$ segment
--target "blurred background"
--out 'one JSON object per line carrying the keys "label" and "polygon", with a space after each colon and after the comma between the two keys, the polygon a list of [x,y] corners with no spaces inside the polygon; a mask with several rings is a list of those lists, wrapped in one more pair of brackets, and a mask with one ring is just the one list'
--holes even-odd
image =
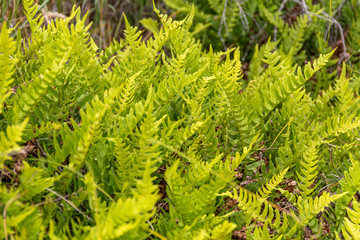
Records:
{"label": "blurred background", "polygon": [[[153,10],[152,0],[92,0],[94,1],[86,0],[34,0],[40,7],[39,11],[51,18],[66,16],[70,14],[73,5],[80,7],[83,15],[87,12],[89,12],[89,16],[87,20],[88,25],[92,21],[91,33],[94,40],[101,48],[108,46],[112,39],[119,39],[123,37],[124,23],[124,18],[123,14],[126,14],[127,18],[132,25],[141,27],[143,30],[139,21],[144,18],[155,18],[156,16]],[[0,23],[7,21],[9,26],[13,27],[21,20],[20,27],[26,20],[23,13],[22,0],[0,0]],[[22,33],[28,37],[30,32],[29,26],[25,23],[22,27]],[[165,5],[162,0],[154,0],[158,8],[163,8]]]}
{"label": "blurred background", "polygon": [[[350,69],[360,69],[359,57],[360,47],[360,0],[225,0],[154,0],[158,9],[175,19],[183,19],[194,7],[195,16],[192,28],[193,36],[200,40],[206,49],[211,45],[216,50],[223,50],[229,47],[239,46],[241,53],[241,61],[250,62],[257,45],[262,46],[269,38],[280,43],[288,38],[301,37],[301,44],[296,55],[296,63],[301,65],[315,58],[321,53],[326,53],[336,48],[335,58],[339,60],[337,66],[344,60],[350,63]],[[92,22],[91,33],[94,40],[101,50],[109,45],[113,39],[118,40],[124,37],[124,13],[132,26],[133,25],[144,31],[144,36],[152,35],[149,30],[160,27],[152,19],[156,20],[157,16],[153,11],[153,0],[46,0],[27,0],[36,2],[39,6],[39,10],[45,17],[45,22],[57,17],[69,16],[73,5],[80,7],[83,15],[89,11],[88,23]],[[12,28],[20,21],[20,26],[23,36],[29,37],[30,30],[23,13],[22,0],[0,0],[0,24],[5,21]],[[287,28],[299,28],[299,34],[304,30],[302,36],[295,36],[283,30]],[[301,26],[299,18],[306,15],[311,19]],[[279,24],[284,25],[284,29],[279,29]],[[286,46],[283,52],[287,51]]]}

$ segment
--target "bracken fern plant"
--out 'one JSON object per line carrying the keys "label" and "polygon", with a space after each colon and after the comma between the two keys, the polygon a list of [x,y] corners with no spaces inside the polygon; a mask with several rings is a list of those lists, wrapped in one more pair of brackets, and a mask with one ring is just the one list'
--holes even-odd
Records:
{"label": "bracken fern plant", "polygon": [[[299,67],[296,53],[299,46],[269,40],[266,44],[255,49],[251,61],[248,81],[244,81],[239,48],[232,48],[222,52],[204,48],[189,30],[194,18],[195,8],[180,22],[162,14],[154,5],[154,10],[159,19],[159,28],[154,28],[152,37],[143,42],[140,31],[129,24],[125,17],[125,38],[100,51],[88,32],[90,26],[85,24],[87,14],[82,16],[79,9],[73,8],[71,15],[44,25],[42,16],[36,13],[38,6],[33,0],[23,0],[25,14],[31,28],[31,37],[24,39],[18,30],[16,38],[12,37],[16,29],[10,28],[3,21],[0,37],[0,208],[1,212],[0,237],[6,239],[228,239],[242,234],[250,239],[301,239],[306,237],[330,239],[350,239],[359,237],[360,227],[358,191],[360,187],[359,114],[357,89],[343,64],[339,77],[328,70],[334,50],[322,53],[313,61]],[[306,84],[315,78],[319,83],[327,72],[332,82],[320,93],[308,88]]]}

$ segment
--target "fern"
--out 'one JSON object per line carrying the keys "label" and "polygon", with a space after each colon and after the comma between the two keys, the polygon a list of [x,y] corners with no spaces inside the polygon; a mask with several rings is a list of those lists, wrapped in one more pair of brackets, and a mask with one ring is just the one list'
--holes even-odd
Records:
{"label": "fern", "polygon": [[[336,218],[337,219],[339,220],[344,218],[346,213],[346,208],[349,203],[350,202],[353,195],[357,192],[360,187],[359,181],[358,181],[356,176],[359,172],[360,170],[359,165],[357,162],[353,162],[353,164],[349,169],[349,171],[344,172],[344,178],[340,180],[339,185],[340,185],[343,192],[347,192],[347,196],[346,194],[341,200],[336,202],[335,206],[335,210]],[[338,229],[339,232],[341,225],[342,227],[342,223],[340,220],[337,225],[333,227]]]}
{"label": "fern", "polygon": [[[152,20],[152,34],[147,37],[124,16],[124,38],[111,44],[101,52],[89,33],[90,25],[86,25],[88,14],[82,15],[79,8],[73,8],[69,16],[44,24],[35,1],[25,0],[24,5],[25,14],[30,24],[31,37],[25,40],[18,27],[16,42],[8,35],[13,31],[3,23],[0,38],[0,172],[1,184],[0,188],[1,234],[7,238],[40,239],[44,238],[59,239],[229,239],[240,232],[250,239],[301,239],[309,236],[313,238],[357,237],[359,205],[354,198],[359,189],[359,110],[357,105],[356,68],[350,73],[347,62],[338,77],[335,65],[340,52],[331,50],[319,32],[324,29],[325,21],[313,14],[322,15],[321,6],[329,10],[329,4],[306,2],[311,19],[306,14],[297,16],[293,23],[284,14],[299,6],[293,2],[219,0],[197,1],[193,6],[187,1],[165,1],[177,10],[177,21],[153,7],[158,20]],[[347,2],[338,11],[348,12],[358,6]],[[261,44],[256,38],[267,38],[272,34],[277,40]],[[237,46],[220,51],[215,50],[235,41]],[[218,39],[213,47],[207,48],[206,39]],[[330,225],[330,232],[322,229],[324,225]],[[349,23],[348,15],[340,23]],[[182,20],[181,13],[187,14]]]}
{"label": "fern", "polygon": [[35,2],[34,4],[34,0],[25,0],[23,1],[25,14],[32,30],[34,32],[39,30],[39,28],[43,21],[44,20],[42,16],[40,15],[39,14],[36,18],[35,16],[38,10],[38,6]]}
{"label": "fern", "polygon": [[269,195],[276,187],[282,180],[284,177],[284,176],[288,170],[288,168],[285,168],[280,174],[273,176],[273,178],[267,183],[263,185],[262,189],[261,189],[256,193],[257,197],[266,200]]}
{"label": "fern", "polygon": [[41,74],[35,78],[33,82],[28,86],[24,86],[17,90],[18,92],[17,96],[14,101],[14,108],[12,112],[11,119],[15,122],[21,120],[21,115],[16,114],[22,111],[23,115],[28,113],[34,111],[34,107],[43,97],[47,91],[50,86],[54,83],[57,76],[67,62],[70,55],[70,43],[63,40],[53,41],[52,45],[48,45],[45,50],[44,64],[41,70],[40,69]]}
{"label": "fern", "polygon": [[359,214],[360,208],[359,204],[356,199],[353,198],[352,205],[353,203],[353,210],[349,209],[348,207],[347,212],[348,217],[346,219],[345,217],[345,222],[342,228],[342,232],[344,239],[355,239],[359,236],[360,232],[359,223],[360,216]]}
{"label": "fern", "polygon": [[0,73],[2,77],[0,84],[0,114],[2,114],[4,105],[3,104],[7,98],[11,95],[10,86],[13,81],[12,76],[14,74],[16,62],[19,60],[14,56],[15,50],[15,43],[11,37],[10,37],[5,23],[3,23],[2,26],[0,38]]}
{"label": "fern", "polygon": [[5,132],[0,132],[0,140],[2,144],[1,143],[0,150],[0,163],[2,164],[4,160],[11,159],[9,155],[14,154],[22,149],[21,148],[18,144],[18,143],[22,141],[22,136],[26,126],[28,119],[25,119],[21,124],[9,126],[6,129],[6,134],[5,136]]}
{"label": "fern", "polygon": [[[249,192],[245,189],[239,188],[239,194],[236,190],[232,193],[228,192],[226,195],[237,200],[239,202],[238,207],[243,210],[248,216],[250,221],[253,218],[267,224],[271,224],[274,228],[278,229],[279,235],[284,233],[288,227],[287,224],[288,219],[286,213],[281,213],[276,209],[275,209],[266,201],[262,204],[258,199],[257,195],[253,194],[254,193]],[[291,234],[289,231],[288,235],[295,233],[292,230]],[[264,208],[261,206],[264,205]],[[283,221],[280,220],[283,218]]]}
{"label": "fern", "polygon": [[317,149],[317,144],[318,143],[314,142],[313,143],[309,145],[303,155],[304,161],[300,162],[301,166],[300,168],[300,172],[298,172],[298,176],[301,183],[299,187],[302,191],[305,196],[309,196],[314,190],[314,188],[309,188],[314,182],[315,181],[318,174],[317,167],[318,162]]}
{"label": "fern", "polygon": [[330,196],[330,193],[328,193],[324,192],[321,196],[314,199],[310,199],[309,201],[304,201],[301,197],[299,198],[297,203],[299,210],[299,218],[302,224],[308,224],[310,220],[314,218],[319,212],[323,211],[325,207],[329,206],[330,202],[334,202],[335,200],[339,199],[344,196],[347,192]]}
{"label": "fern", "polygon": [[[152,184],[153,177],[150,177],[152,165],[151,161],[147,161],[145,166],[143,178],[137,181],[137,190],[132,198],[119,199],[117,202],[113,202],[107,211],[105,216],[105,210],[96,197],[96,189],[93,188],[92,204],[91,208],[99,213],[95,212],[97,216],[97,226],[92,228],[87,237],[88,239],[109,238],[139,239],[148,236],[148,232],[143,230],[146,229],[150,226],[147,222],[153,214],[153,207],[158,198],[156,194],[157,192],[157,187]],[[94,184],[93,179],[90,177],[85,179],[90,186]]]}
{"label": "fern", "polygon": [[[60,148],[56,139],[54,139],[54,146],[57,151],[54,156],[50,157],[50,160],[60,165],[62,161],[70,155],[69,162],[69,167],[70,173],[73,171],[78,171],[83,165],[91,144],[97,138],[101,136],[101,131],[99,131],[101,122],[107,112],[110,108],[110,105],[114,103],[114,98],[118,91],[112,89],[105,93],[104,99],[106,99],[105,103],[101,102],[96,96],[91,104],[93,106],[87,105],[86,112],[82,111],[80,113],[82,120],[82,124],[80,128],[73,119],[72,121],[73,132],[69,129],[68,125],[64,125],[61,130],[62,138],[67,142]],[[59,176],[59,180],[65,181],[69,181],[69,171],[65,171],[62,175]]]}
{"label": "fern", "polygon": [[[10,37],[5,23],[3,23],[0,36],[0,73],[2,77],[0,83],[0,114],[4,113],[3,112],[4,104],[6,100],[11,94],[10,89],[10,85],[13,81],[12,76],[14,73],[17,60],[13,54],[15,53],[15,43],[11,37]],[[25,120],[20,124],[7,127],[6,132],[0,132],[0,139],[1,143],[0,150],[0,160],[2,164],[4,160],[9,159],[9,154],[20,150],[20,146],[18,144],[22,139],[21,137],[26,126],[27,120]]]}

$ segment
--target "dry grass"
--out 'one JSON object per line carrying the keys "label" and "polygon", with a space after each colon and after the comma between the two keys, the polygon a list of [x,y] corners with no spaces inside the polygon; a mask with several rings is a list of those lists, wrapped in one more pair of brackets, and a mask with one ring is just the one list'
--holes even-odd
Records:
{"label": "dry grass", "polygon": [[[35,0],[39,6],[38,12],[42,12],[45,16],[45,23],[53,18],[66,16],[70,14],[73,5],[80,7],[83,15],[87,12],[89,12],[88,23],[92,22],[91,34],[96,43],[102,48],[108,46],[112,39],[118,39],[123,37],[124,23],[124,15],[125,13],[132,26],[140,26],[139,20],[145,17],[155,17],[152,7],[152,0],[93,0],[95,1],[83,0],[78,1],[74,0],[68,0],[64,1],[60,0]],[[14,27],[20,20],[20,25],[23,36],[26,37],[30,37],[30,30],[23,13],[22,0],[0,0],[0,26],[5,20],[10,27]],[[160,9],[164,5],[162,0],[156,0],[155,2]]]}

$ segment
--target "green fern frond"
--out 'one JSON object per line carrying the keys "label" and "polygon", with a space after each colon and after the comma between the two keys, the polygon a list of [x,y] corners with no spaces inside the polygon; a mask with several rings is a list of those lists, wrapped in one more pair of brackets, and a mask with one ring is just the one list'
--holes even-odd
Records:
{"label": "green fern frond", "polygon": [[273,14],[264,6],[259,7],[259,8],[264,15],[265,17],[268,21],[279,29],[283,29],[285,25],[285,24],[284,20],[280,17],[281,12],[277,12],[274,14]]}
{"label": "green fern frond", "polygon": [[38,10],[38,6],[37,3],[34,3],[34,0],[23,0],[24,10],[26,17],[29,23],[32,30],[32,32],[36,32],[38,30],[44,19],[42,15],[39,14],[36,18],[35,16]]}
{"label": "green fern frond", "polygon": [[359,239],[360,237],[360,205],[358,201],[353,197],[352,204],[352,209],[348,208],[347,210],[347,214],[348,216],[345,220],[344,224],[342,227],[342,232],[344,239]]}
{"label": "green fern frond", "polygon": [[121,114],[125,109],[130,107],[132,105],[137,85],[136,80],[136,79],[141,73],[140,71],[129,78],[123,83],[121,84],[117,82],[113,81],[112,84],[114,86],[119,86],[120,84],[120,88],[121,90],[120,95],[118,98],[118,109],[117,114]]}
{"label": "green fern frond", "polygon": [[[88,239],[111,238],[136,239],[147,238],[151,224],[149,220],[154,215],[154,206],[159,198],[157,192],[158,188],[151,182],[155,179],[151,175],[153,170],[152,161],[148,160],[145,166],[144,173],[141,179],[137,180],[137,185],[135,190],[134,188],[134,196],[130,198],[120,198],[115,202],[112,203],[106,212],[106,215],[103,214],[104,208],[100,207],[100,203],[97,203],[100,209],[99,216],[99,221],[97,226],[93,227],[88,235]],[[96,210],[94,203],[92,209]],[[98,199],[95,198],[94,201]]]}
{"label": "green fern frond", "polygon": [[190,126],[186,126],[186,127],[182,129],[180,128],[178,132],[174,135],[174,137],[172,141],[172,145],[178,148],[186,141],[202,128],[202,127],[204,123],[202,122],[195,122]]}
{"label": "green fern frond", "polygon": [[269,229],[268,223],[266,222],[262,228],[260,227],[255,227],[255,228],[252,235],[248,237],[250,238],[248,239],[261,240],[265,239],[268,240],[280,240],[284,239],[284,235],[278,235],[270,234]]}
{"label": "green fern frond", "polygon": [[323,125],[324,131],[325,132],[324,137],[338,136],[341,134],[346,133],[350,131],[359,127],[360,125],[360,119],[357,117],[353,115],[348,115],[350,116],[337,116],[329,117],[326,119],[326,123]]}
{"label": "green fern frond", "polygon": [[[268,82],[267,78],[258,78],[259,83],[258,86],[260,86],[260,82],[265,81],[263,84],[264,86],[262,91],[255,92],[257,100],[252,103],[259,119],[261,119],[268,115],[278,104],[286,99],[293,92],[299,88],[317,71],[322,67],[325,66],[328,60],[334,52],[332,52],[326,55],[320,55],[318,59],[314,61],[312,67],[310,62],[304,67],[305,79],[299,66],[296,75],[294,74],[295,68],[290,65],[287,58],[283,59],[279,53],[275,52],[271,53],[270,45],[269,44],[265,50],[265,57],[264,62],[270,65],[268,69],[267,69],[265,74],[269,76],[275,82]],[[263,104],[257,104],[261,102]]]}
{"label": "green fern frond", "polygon": [[284,36],[282,36],[284,40],[282,44],[282,46],[284,46],[283,52],[288,54],[295,55],[300,51],[303,45],[305,32],[306,29],[307,31],[309,19],[310,20],[308,15],[304,14],[297,17],[296,21],[293,26],[288,28],[286,26],[282,34]]}
{"label": "green fern frond", "polygon": [[[194,157],[190,160],[191,168],[182,179],[181,176],[182,167],[179,169],[180,160],[176,161],[165,173],[165,179],[168,184],[167,192],[171,202],[170,213],[178,216],[179,222],[183,225],[191,226],[192,221],[193,225],[200,226],[205,223],[206,216],[210,217],[215,208],[216,204],[215,200],[221,191],[233,178],[233,171],[221,171],[221,161],[222,155],[218,155],[208,163],[201,162],[198,157]],[[222,222],[221,219],[218,224]]]}
{"label": "green fern frond", "polygon": [[107,48],[104,49],[106,50],[101,51],[100,58],[102,63],[104,63],[112,57],[110,56],[112,56],[123,49],[126,45],[124,40],[122,39],[120,39],[120,41],[113,40]]}
{"label": "green fern frond", "polygon": [[50,178],[47,178],[43,176],[44,171],[42,169],[38,168],[32,167],[25,161],[24,160],[23,165],[22,173],[19,178],[19,179],[21,183],[21,187],[20,188],[22,192],[26,192],[26,194],[23,198],[23,199],[27,199],[29,200],[33,198],[37,195],[43,192],[53,184],[54,179]]}
{"label": "green fern frond", "polygon": [[326,192],[324,192],[320,197],[312,198],[308,200],[302,199],[304,198],[300,197],[299,198],[297,202],[297,206],[299,211],[299,214],[300,224],[304,226],[308,224],[319,212],[324,211],[325,207],[328,207],[331,202],[334,202],[347,194],[347,192],[344,193],[331,195],[330,193]]}
{"label": "green fern frond", "polygon": [[352,161],[352,165],[347,172],[345,170],[344,177],[338,182],[341,187],[342,192],[347,192],[347,195],[346,195],[335,203],[335,211],[337,222],[336,226],[333,227],[337,229],[338,232],[340,229],[339,227],[343,225],[343,221],[340,221],[345,218],[346,211],[347,207],[355,193],[359,191],[360,187],[360,180],[358,176],[359,176],[360,172],[360,164],[356,161]]}
{"label": "green fern frond", "polygon": [[213,229],[202,229],[200,233],[196,236],[195,236],[191,239],[198,240],[209,240],[226,239],[230,239],[229,237],[231,236],[232,232],[236,227],[236,224],[224,221]]}
{"label": "green fern frond", "polygon": [[324,66],[325,66],[328,61],[333,54],[335,50],[325,55],[321,54],[320,54],[319,58],[315,60],[311,63],[310,62],[305,66],[304,70],[305,80],[303,77],[302,73],[298,71],[298,79],[303,82],[306,81],[311,78],[314,73]]}
{"label": "green fern frond", "polygon": [[336,81],[335,86],[335,91],[337,94],[337,101],[336,105],[338,114],[339,113],[341,113],[351,107],[351,105],[353,98],[353,89],[350,88],[349,84],[349,80],[346,76],[346,67],[344,62],[342,66],[342,71],[339,79]]}
{"label": "green fern frond", "polygon": [[311,194],[315,189],[316,188],[309,188],[314,182],[318,174],[317,168],[318,162],[319,161],[317,152],[318,152],[317,148],[317,144],[316,142],[312,142],[307,148],[303,154],[303,158],[300,162],[300,171],[296,173],[300,181],[299,187],[302,191],[302,194],[304,194],[304,196],[310,196]]}
{"label": "green fern frond", "polygon": [[60,39],[57,41],[55,41],[45,47],[44,58],[44,63],[40,69],[41,74],[34,79],[28,86],[23,86],[17,90],[17,94],[14,100],[15,101],[13,110],[11,114],[11,119],[15,122],[19,121],[17,119],[21,120],[21,116],[34,111],[40,100],[44,99],[48,89],[51,85],[55,85],[56,78],[64,68],[70,56],[71,50],[71,44],[68,39]]}
{"label": "green fern frond", "polygon": [[228,196],[238,201],[238,205],[239,209],[243,210],[248,216],[256,220],[266,223],[279,230],[279,233],[284,233],[284,231],[288,229],[287,220],[288,218],[286,213],[280,213],[279,210],[273,208],[267,201],[263,202],[257,195],[252,193],[245,189],[240,188],[238,192],[235,188],[233,193],[228,192],[222,195]]}
{"label": "green fern frond", "polygon": [[[69,17],[54,19],[44,24],[35,0],[24,0],[24,10],[30,24],[30,39],[24,39],[19,28],[16,41],[9,37],[10,31],[4,22],[0,37],[0,181],[0,235],[10,239],[63,238],[86,239],[230,239],[234,229],[244,230],[249,239],[300,239],[311,234],[318,238],[331,238],[338,232],[342,238],[351,238],[358,233],[359,204],[353,198],[360,189],[360,173],[358,141],[360,124],[357,89],[351,82],[356,79],[358,61],[353,64],[354,72],[347,72],[344,64],[340,78],[335,78],[337,58],[330,59],[333,51],[314,60],[314,51],[301,51],[310,45],[326,53],[330,48],[315,26],[324,20],[314,16],[310,23],[306,15],[300,15],[293,26],[288,25],[293,15],[284,17],[284,12],[300,7],[291,1],[203,0],[204,8],[199,8],[201,0],[191,6],[190,0],[165,1],[180,12],[190,12],[184,20],[175,20],[155,9],[159,21],[145,40],[140,29],[132,26],[125,16],[125,39],[114,42],[102,52],[89,34],[90,26],[78,8],[73,7]],[[243,47],[214,52],[211,46],[208,51],[196,38],[204,25],[217,30],[204,33],[201,37],[211,39],[224,38],[218,45],[238,42]],[[253,38],[247,38],[245,21],[252,26],[258,25],[260,35],[264,32],[277,34],[278,40],[252,48]],[[342,14],[356,8],[356,4],[347,1],[333,0],[342,5],[338,11]],[[309,13],[323,14],[320,5],[306,1]],[[330,233],[321,230],[324,221],[330,225]],[[195,19],[203,19],[200,25],[190,26]],[[349,15],[340,20],[349,27]],[[277,205],[281,197],[288,199]],[[251,58],[250,65],[243,63]],[[315,41],[305,41],[313,36]],[[303,67],[304,60],[310,61]]]}
{"label": "green fern frond", "polygon": [[25,119],[21,124],[15,125],[7,126],[6,130],[6,134],[5,136],[5,132],[0,131],[0,143],[1,141],[0,148],[0,165],[1,167],[4,161],[5,160],[10,159],[10,154],[14,154],[20,150],[22,148],[17,144],[21,142],[22,142],[22,136],[25,130],[26,124],[27,126],[28,119]]}
{"label": "green fern frond", "polygon": [[47,122],[39,125],[37,124],[30,129],[27,129],[27,130],[24,135],[23,139],[25,140],[23,141],[28,141],[32,139],[36,139],[38,137],[48,133],[49,132],[56,131],[60,130],[61,126],[61,124],[54,122]]}
{"label": "green fern frond", "polygon": [[288,168],[287,168],[283,170],[278,174],[274,175],[267,183],[263,184],[262,188],[257,191],[256,194],[258,198],[266,200],[268,197],[277,186],[283,180],[284,176],[287,172],[290,169]]}
{"label": "green fern frond", "polygon": [[115,141],[115,155],[118,161],[119,167],[117,171],[117,177],[115,181],[116,181],[118,186],[119,186],[122,193],[126,192],[127,189],[133,185],[132,183],[135,181],[136,177],[134,173],[134,169],[132,166],[132,162],[135,161],[133,154],[128,150],[130,150],[130,146],[126,146],[126,145],[121,138],[117,138],[112,141]]}
{"label": "green fern frond", "polygon": [[[40,232],[43,232],[42,227],[44,223],[43,216],[37,207],[28,204],[21,201],[21,197],[25,195],[24,193],[19,193],[19,190],[11,188],[7,190],[6,186],[1,186],[0,191],[0,201],[1,203],[0,208],[3,213],[0,217],[0,221],[3,223],[0,227],[0,231],[3,235],[4,238],[8,238],[13,237],[17,238],[34,239],[38,237]],[[31,185],[31,182],[27,184]]]}
{"label": "green fern frond", "polygon": [[4,106],[5,100],[11,95],[10,86],[13,81],[12,76],[15,71],[15,66],[18,61],[14,54],[16,50],[15,41],[9,35],[6,22],[5,21],[2,25],[0,36],[0,73],[1,77],[0,82],[0,114],[2,114]]}
{"label": "green fern frond", "polygon": [[[100,101],[97,96],[91,101],[91,105],[87,104],[86,107],[86,111],[80,111],[81,118],[82,122],[80,128],[78,124],[71,118],[71,125],[74,131],[71,131],[68,125],[64,125],[61,130],[61,133],[63,144],[61,148],[54,137],[54,148],[57,150],[53,156],[48,157],[58,164],[61,163],[70,156],[69,161],[69,169],[76,172],[83,165],[90,146],[97,138],[101,136],[101,132],[98,131],[101,125],[101,123],[110,107],[114,102],[119,90],[110,89],[109,91],[105,92],[104,97],[105,102]],[[65,182],[65,179],[69,180],[68,172],[64,172],[63,175],[58,176],[60,180],[62,177]]]}

